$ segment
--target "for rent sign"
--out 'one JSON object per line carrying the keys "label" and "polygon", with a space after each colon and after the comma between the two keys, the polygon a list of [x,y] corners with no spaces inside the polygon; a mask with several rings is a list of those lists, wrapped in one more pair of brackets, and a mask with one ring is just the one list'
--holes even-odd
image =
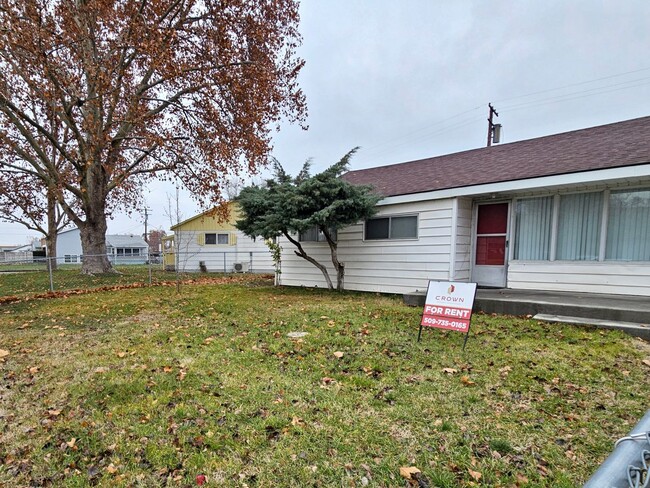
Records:
{"label": "for rent sign", "polygon": [[422,319],[420,327],[432,327],[468,332],[469,328],[476,289],[476,283],[459,283],[430,281],[428,287]]}

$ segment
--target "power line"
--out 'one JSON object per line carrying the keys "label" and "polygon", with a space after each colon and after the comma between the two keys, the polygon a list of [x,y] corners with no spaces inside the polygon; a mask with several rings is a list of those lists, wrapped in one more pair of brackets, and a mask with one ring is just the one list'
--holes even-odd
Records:
{"label": "power line", "polygon": [[383,142],[370,147],[365,150],[369,151],[373,151],[383,146],[389,145],[394,142],[409,138],[413,136],[418,133],[428,130],[432,128],[446,123],[457,118],[467,114],[475,111],[481,108],[481,106],[477,106],[472,108],[456,114],[420,128],[391,139],[386,140]]}
{"label": "power line", "polygon": [[513,111],[536,107],[538,106],[562,102],[599,95],[647,85],[650,84],[650,77],[647,81],[617,88],[611,88],[621,84],[607,86],[596,89],[589,90],[585,92],[576,92],[557,96],[521,104],[504,107],[502,110]]}
{"label": "power line", "polygon": [[540,94],[546,93],[576,86],[579,86],[587,84],[594,83],[598,81],[615,78],[627,75],[650,70],[650,67],[626,72],[608,76],[590,80],[575,83],[571,84],[565,85],[561,87],[552,88],[517,96],[496,100],[495,103],[499,103]]}

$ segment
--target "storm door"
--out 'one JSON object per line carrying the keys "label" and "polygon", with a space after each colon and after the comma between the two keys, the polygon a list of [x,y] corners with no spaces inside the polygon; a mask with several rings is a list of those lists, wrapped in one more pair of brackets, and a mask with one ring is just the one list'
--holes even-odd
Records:
{"label": "storm door", "polygon": [[472,280],[480,286],[501,287],[506,287],[507,263],[508,226],[509,203],[502,203],[479,204],[477,209],[475,242],[474,251],[474,260],[472,270]]}

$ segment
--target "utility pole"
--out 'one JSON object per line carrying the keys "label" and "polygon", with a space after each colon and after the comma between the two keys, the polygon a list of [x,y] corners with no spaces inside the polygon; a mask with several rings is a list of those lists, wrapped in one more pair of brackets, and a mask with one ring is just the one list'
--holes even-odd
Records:
{"label": "utility pole", "polygon": [[149,243],[148,228],[148,218],[149,214],[148,212],[149,210],[146,206],[144,209],[144,238],[145,242]]}
{"label": "utility pole", "polygon": [[493,117],[495,114],[498,118],[499,115],[490,102],[488,105],[489,109],[488,126],[487,143],[487,147],[491,147],[494,137],[494,142],[497,143],[499,142],[499,138],[501,125],[493,123]]}

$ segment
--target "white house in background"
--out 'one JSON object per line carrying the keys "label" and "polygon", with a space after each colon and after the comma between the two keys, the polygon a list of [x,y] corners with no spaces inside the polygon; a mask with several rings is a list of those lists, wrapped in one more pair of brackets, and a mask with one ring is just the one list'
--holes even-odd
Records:
{"label": "white house in background", "polygon": [[226,203],[229,207],[228,216],[224,221],[215,210],[208,210],[171,227],[174,234],[163,238],[163,261],[167,269],[178,269],[183,272],[241,272],[270,273],[274,272],[274,264],[269,249],[261,238],[253,240],[237,229],[234,224],[239,219],[239,209],[235,203]]}
{"label": "white house in background", "polygon": [[[145,264],[148,260],[148,245],[144,239],[139,236],[133,235],[106,235],[106,242],[107,252],[109,259],[112,263],[117,265],[128,264]],[[77,227],[72,229],[60,232],[57,236],[57,244],[56,248],[58,263],[81,263],[82,249],[80,235],[80,231]]]}
{"label": "white house in background", "polygon": [[[338,256],[345,266],[344,288],[350,290],[403,293],[426,289],[428,280],[451,280],[476,283],[480,286],[650,296],[650,116],[612,124],[410,162],[349,172],[342,177],[354,184],[371,184],[383,196],[375,218],[338,230]],[[281,240],[283,247],[281,285],[326,287],[322,274],[312,265],[294,255],[290,243]],[[302,244],[308,252],[325,264],[330,264],[328,245],[314,240]]]}

